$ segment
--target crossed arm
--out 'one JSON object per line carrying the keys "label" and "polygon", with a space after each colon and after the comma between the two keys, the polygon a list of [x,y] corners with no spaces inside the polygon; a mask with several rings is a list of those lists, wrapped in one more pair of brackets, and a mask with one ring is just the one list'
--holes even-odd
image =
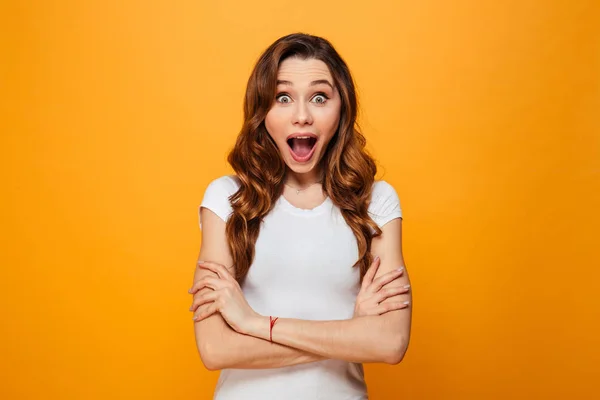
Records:
{"label": "crossed arm", "polygon": [[[381,303],[381,307],[391,307],[395,309],[381,315],[356,317],[349,320],[329,321],[312,321],[280,318],[273,329],[273,344],[269,340],[269,327],[268,318],[254,313],[240,296],[241,291],[233,279],[232,262],[225,235],[225,223],[210,210],[202,208],[203,236],[199,259],[212,261],[227,267],[197,268],[194,277],[195,284],[209,281],[220,288],[227,286],[228,294],[234,293],[236,301],[227,301],[238,305],[237,309],[233,306],[216,310],[218,301],[202,303],[195,314],[203,316],[195,325],[196,342],[203,362],[209,370],[228,368],[274,368],[328,359],[340,359],[355,362],[381,362],[395,364],[401,361],[409,343],[411,317],[411,307],[407,305],[397,306],[411,300],[410,291],[397,290],[410,283],[406,271],[386,285],[384,290],[400,294],[388,297]],[[379,277],[404,265],[401,247],[401,219],[395,219],[382,228],[383,234],[372,241],[372,252],[382,260],[376,274]],[[213,286],[203,288],[194,294],[195,301],[208,296],[216,297],[218,292],[224,293]]]}

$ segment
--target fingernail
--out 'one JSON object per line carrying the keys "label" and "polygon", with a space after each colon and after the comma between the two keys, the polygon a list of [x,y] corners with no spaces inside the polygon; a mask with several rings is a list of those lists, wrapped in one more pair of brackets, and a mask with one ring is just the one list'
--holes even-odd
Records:
{"label": "fingernail", "polygon": [[196,321],[198,317],[196,315],[195,317],[194,315],[193,320]]}
{"label": "fingernail", "polygon": [[401,267],[396,270],[398,271],[403,271],[404,269],[404,267]]}
{"label": "fingernail", "polygon": [[204,261],[197,261],[197,264],[204,264]]}
{"label": "fingernail", "polygon": [[375,256],[374,261],[375,262],[379,260],[381,258],[379,256]]}
{"label": "fingernail", "polygon": [[412,285],[408,284],[403,287],[404,288],[410,288],[410,286]]}
{"label": "fingernail", "polygon": [[406,302],[403,302],[403,304],[407,305],[411,302],[408,301],[404,301]]}
{"label": "fingernail", "polygon": [[192,288],[188,289],[188,293],[192,293],[192,289],[190,289]]}

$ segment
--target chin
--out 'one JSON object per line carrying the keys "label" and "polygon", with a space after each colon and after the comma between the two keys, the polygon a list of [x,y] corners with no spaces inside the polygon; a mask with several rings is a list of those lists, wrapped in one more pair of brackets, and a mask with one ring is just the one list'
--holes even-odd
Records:
{"label": "chin", "polygon": [[292,162],[286,164],[289,169],[295,173],[300,174],[308,173],[309,172],[313,170],[315,166],[313,163],[301,165],[297,164],[292,160]]}

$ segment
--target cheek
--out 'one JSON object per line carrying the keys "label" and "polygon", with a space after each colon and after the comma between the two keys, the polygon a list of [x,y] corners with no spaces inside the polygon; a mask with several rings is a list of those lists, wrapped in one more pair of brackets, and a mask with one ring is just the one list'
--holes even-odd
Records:
{"label": "cheek", "polygon": [[338,126],[340,118],[340,109],[328,109],[323,111],[319,117],[318,121],[319,129],[323,134],[333,135],[335,132]]}
{"label": "cheek", "polygon": [[268,132],[273,139],[277,139],[280,136],[285,135],[285,132],[283,132],[284,122],[285,124],[285,119],[281,112],[279,112],[276,110],[272,110],[267,113],[265,120],[265,126]]}

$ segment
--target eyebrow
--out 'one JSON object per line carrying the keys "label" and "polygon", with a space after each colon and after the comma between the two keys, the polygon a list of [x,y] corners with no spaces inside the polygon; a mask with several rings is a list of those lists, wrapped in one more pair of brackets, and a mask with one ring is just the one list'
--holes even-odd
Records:
{"label": "eyebrow", "polygon": [[[319,79],[321,80],[316,80],[311,82],[308,86],[313,86],[321,84],[325,84],[331,87],[332,91],[334,88],[333,86],[328,80],[324,79]],[[284,85],[293,86],[293,84],[291,81],[283,80],[277,80],[277,85]]]}

